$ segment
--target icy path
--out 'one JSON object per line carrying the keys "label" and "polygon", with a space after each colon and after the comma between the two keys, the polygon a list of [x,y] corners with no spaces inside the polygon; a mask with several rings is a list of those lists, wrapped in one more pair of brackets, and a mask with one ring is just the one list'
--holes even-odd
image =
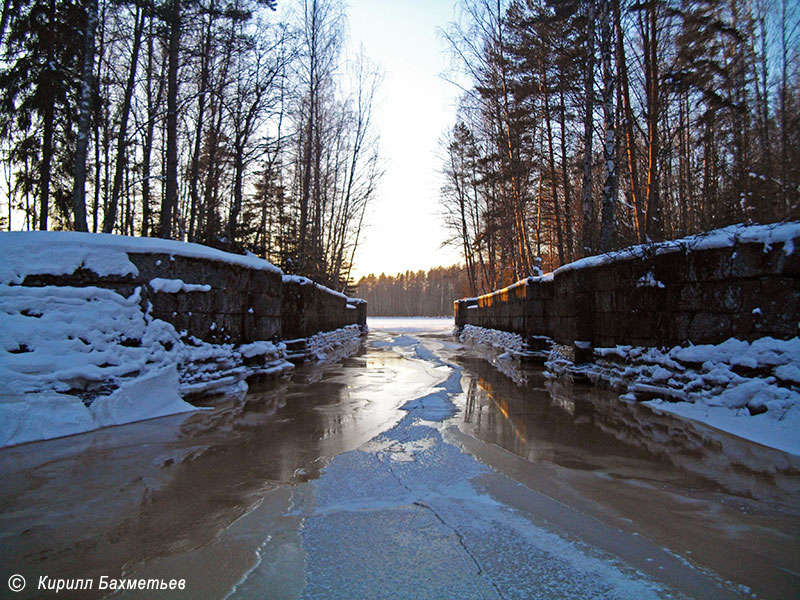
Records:
{"label": "icy path", "polygon": [[[302,519],[301,537],[305,560],[304,598],[614,598],[675,597],[676,591],[605,551],[580,542],[520,507],[549,502],[550,513],[556,504],[485,466],[442,437],[443,421],[457,412],[451,399],[462,392],[460,368],[435,356],[435,343],[423,341],[408,330],[385,341],[373,341],[425,366],[438,380],[430,392],[401,406],[408,414],[395,426],[354,450],[333,458],[318,480],[304,484],[295,492],[293,514]],[[631,536],[629,553],[665,572],[694,597],[712,597],[721,591],[710,581],[665,552]],[[498,499],[502,490],[510,490],[515,507]],[[246,582],[235,596],[248,597],[253,590]],[[620,532],[611,530],[599,533],[613,539]],[[598,521],[590,527],[605,529]],[[587,519],[578,512],[573,518]],[[555,512],[570,510],[556,506]]]}

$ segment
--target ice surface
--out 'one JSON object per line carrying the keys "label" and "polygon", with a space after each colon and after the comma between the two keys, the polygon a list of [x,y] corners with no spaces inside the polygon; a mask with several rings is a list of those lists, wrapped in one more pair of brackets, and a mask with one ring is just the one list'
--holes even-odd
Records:
{"label": "ice surface", "polygon": [[388,331],[400,333],[451,333],[454,328],[454,319],[449,317],[375,317],[368,316],[367,321],[367,325],[371,331]]}
{"label": "ice surface", "polygon": [[[447,378],[434,389],[402,406],[409,413],[393,428],[355,450],[338,456],[326,467],[320,479],[303,485],[294,498],[297,514],[304,518],[302,533],[306,559],[305,598],[530,598],[534,597],[637,598],[666,596],[668,590],[611,556],[541,527],[475,484],[482,477],[504,478],[445,440],[438,427],[429,422],[443,418],[455,411],[451,397],[461,392],[459,371],[438,359],[435,369],[449,370]],[[396,346],[404,356],[414,345],[404,338]],[[417,355],[435,356],[429,347]]]}

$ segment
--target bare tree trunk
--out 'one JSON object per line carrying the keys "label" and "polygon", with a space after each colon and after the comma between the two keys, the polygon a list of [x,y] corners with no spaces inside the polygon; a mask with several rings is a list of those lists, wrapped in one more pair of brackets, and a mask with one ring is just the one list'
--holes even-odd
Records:
{"label": "bare tree trunk", "polygon": [[549,166],[552,199],[556,224],[556,229],[557,245],[559,262],[561,265],[565,264],[565,257],[562,228],[560,211],[558,199],[557,181],[558,181],[555,165],[552,130],[550,109],[549,90],[547,87],[547,66],[542,56],[540,61],[542,70],[542,84],[540,88],[544,105],[544,115],[547,137],[548,164]]}
{"label": "bare tree trunk", "polygon": [[[559,107],[561,160],[562,184],[564,196],[565,218],[566,250],[566,261],[570,261],[574,259],[574,237],[572,212],[571,201],[572,203],[570,188],[568,169],[568,161],[566,143],[566,117],[564,84],[561,84],[559,91]],[[537,250],[537,257],[541,254],[540,250]]]}
{"label": "bare tree trunk", "polygon": [[779,198],[780,204],[787,212],[791,210],[791,205],[787,191],[789,171],[788,158],[788,137],[787,114],[788,80],[788,64],[790,57],[787,10],[788,0],[781,0],[781,75],[779,97],[780,154],[780,164],[779,173],[780,185]]}
{"label": "bare tree trunk", "polygon": [[521,190],[518,169],[518,152],[516,157],[512,138],[506,63],[503,36],[503,28],[501,2],[497,0],[496,10],[499,71],[502,88],[502,120],[509,163],[509,169],[512,197],[512,204],[516,236],[515,253],[519,262],[518,270],[514,277],[519,278],[529,275],[532,261],[527,233],[524,202]]}
{"label": "bare tree trunk", "polygon": [[215,19],[213,13],[216,2],[212,1],[201,47],[201,57],[200,80],[198,84],[198,111],[195,126],[194,145],[192,155],[188,185],[190,202],[188,236],[189,240],[194,241],[197,226],[199,229],[198,214],[201,210],[198,189],[200,153],[205,123],[205,105],[209,87],[212,34],[212,28]]}
{"label": "bare tree trunk", "polygon": [[[301,144],[302,148],[300,212],[298,257],[303,263],[307,263],[307,256],[309,244],[308,235],[308,216],[312,190],[312,167],[314,163],[316,128],[315,118],[318,99],[318,74],[320,22],[319,8],[317,0],[307,0],[305,10],[306,42],[308,46],[309,76],[309,86],[307,91],[308,111],[303,138]],[[307,1],[311,2],[310,9]]]}
{"label": "bare tree trunk", "polygon": [[[92,232],[96,233],[100,225],[99,221],[101,186],[100,184],[102,171],[101,158],[101,120],[101,107],[99,104],[95,109],[94,138],[94,158],[95,162],[94,175],[94,191],[92,203]],[[104,51],[105,43],[105,17],[106,9],[104,4],[102,12],[100,16],[99,23],[100,28],[99,33],[99,53],[95,81],[99,84],[102,80]]]}
{"label": "bare tree trunk", "polygon": [[84,35],[84,53],[81,77],[81,83],[80,108],[74,170],[74,180],[72,198],[75,230],[84,232],[88,231],[86,216],[85,187],[86,179],[86,164],[91,114],[91,107],[95,42],[95,36],[98,14],[98,0],[89,0],[86,4],[86,16],[87,20]]}
{"label": "bare tree trunk", "polygon": [[168,49],[168,73],[167,110],[166,185],[165,193],[162,201],[159,236],[163,238],[172,238],[173,213],[177,206],[178,181],[177,130],[178,92],[178,74],[180,43],[180,29],[181,25],[180,0],[171,0],[168,19],[169,34]]}
{"label": "bare tree trunk", "polygon": [[[42,155],[39,171],[40,179],[40,197],[39,230],[47,230],[48,222],[49,203],[52,159],[53,155],[53,139],[55,122],[54,91],[53,72],[49,71],[41,85],[44,89],[43,98],[44,109],[42,117],[43,124]],[[50,0],[48,15],[51,24],[55,24],[56,5],[55,0]],[[48,63],[52,64],[54,57],[54,41],[51,36],[48,45],[47,53]]]}
{"label": "bare tree trunk", "polygon": [[717,202],[716,162],[715,143],[713,116],[707,121],[704,139],[703,190],[702,198],[704,209],[704,217],[702,225],[704,229],[710,228],[712,224]]}
{"label": "bare tree trunk", "polygon": [[4,0],[3,4],[2,13],[0,16],[0,45],[5,41],[5,33],[10,21],[11,17],[19,12],[18,3],[13,0]]}
{"label": "bare tree trunk", "polygon": [[582,234],[583,248],[583,256],[590,256],[594,251],[592,228],[593,204],[592,191],[593,118],[594,106],[594,70],[595,48],[594,40],[595,0],[589,0],[586,4],[588,13],[586,31],[586,61],[584,73],[584,96],[585,100],[584,127],[584,148],[582,194],[583,228]]}
{"label": "bare tree trunk", "polygon": [[621,25],[621,18],[619,0],[614,0],[614,15],[616,35],[616,51],[617,67],[623,107],[623,127],[625,138],[626,152],[632,199],[635,215],[636,238],[638,243],[643,243],[646,225],[645,220],[645,213],[638,172],[638,164],[636,156],[636,146],[634,134],[634,119],[631,105],[629,83],[626,58],[625,53],[623,31]]}
{"label": "bare tree trunk", "polygon": [[117,152],[114,178],[107,212],[104,216],[103,233],[111,233],[115,225],[118,201],[122,190],[124,172],[127,165],[127,127],[136,77],[138,58],[145,19],[145,11],[137,7],[132,44],[132,55],[124,94],[123,105],[121,109],[119,129],[117,135]]}
{"label": "bare tree trunk", "polygon": [[613,49],[612,39],[611,6],[610,0],[601,0],[601,40],[600,47],[602,63],[603,96],[604,136],[603,148],[605,175],[602,204],[600,250],[607,253],[615,247],[616,227],[617,178],[616,165],[617,158],[616,153],[614,95],[615,83],[611,65],[611,61]]}
{"label": "bare tree trunk", "polygon": [[221,128],[222,112],[221,105],[218,109],[212,101],[210,118],[214,119],[209,129],[207,143],[207,167],[204,189],[203,207],[205,212],[204,242],[213,243],[218,233],[218,223],[219,217],[215,200],[219,177],[218,153],[219,139],[219,133]]}
{"label": "bare tree trunk", "polygon": [[51,168],[53,149],[54,109],[51,102],[48,102],[43,116],[43,125],[42,156],[40,170],[40,197],[39,230],[47,230],[48,224],[48,218],[51,174]]}
{"label": "bare tree trunk", "polygon": [[645,41],[645,75],[647,90],[648,164],[646,214],[647,237],[649,241],[661,241],[663,228],[660,201],[660,194],[658,178],[658,159],[659,145],[658,132],[659,98],[657,36],[657,21],[656,16],[658,5],[656,0],[650,0],[648,7],[648,34]]}

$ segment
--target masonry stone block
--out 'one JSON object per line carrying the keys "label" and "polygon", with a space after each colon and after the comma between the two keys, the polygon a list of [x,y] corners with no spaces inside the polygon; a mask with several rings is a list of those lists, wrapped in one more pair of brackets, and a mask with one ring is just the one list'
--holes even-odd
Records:
{"label": "masonry stone block", "polygon": [[[800,254],[793,251],[800,239],[787,244],[739,243],[735,246],[698,250],[686,248],[659,253],[653,252],[642,258],[621,257],[618,261],[601,265],[561,270],[549,281],[530,280],[523,286],[513,286],[504,293],[487,295],[478,300],[476,309],[467,309],[466,304],[458,304],[458,322],[517,331],[527,337],[545,335],[566,346],[576,340],[589,341],[597,345],[635,344],[651,346],[668,346],[686,343],[719,343],[732,336],[749,339],[770,335],[785,339],[800,334]],[[519,307],[523,297],[516,292],[525,288],[524,306]],[[664,285],[642,285],[651,279]]]}

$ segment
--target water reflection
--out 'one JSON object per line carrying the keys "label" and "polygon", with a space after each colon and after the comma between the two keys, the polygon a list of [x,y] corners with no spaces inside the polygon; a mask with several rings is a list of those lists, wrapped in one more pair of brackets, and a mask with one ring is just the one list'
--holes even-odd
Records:
{"label": "water reflection", "polygon": [[[0,494],[2,510],[0,561],[9,572],[32,578],[47,572],[51,577],[84,577],[115,576],[137,571],[164,558],[185,555],[218,543],[240,518],[274,497],[285,504],[275,507],[274,515],[283,515],[288,509],[289,496],[271,494],[299,481],[317,477],[329,457],[354,449],[400,418],[400,398],[375,392],[401,367],[382,351],[362,350],[360,355],[333,365],[300,367],[288,381],[256,385],[246,395],[210,401],[214,408],[187,415],[158,419],[0,451],[0,468],[4,481]],[[244,560],[238,571],[236,565],[214,566],[227,580],[209,581],[206,597],[219,597],[236,582],[255,555],[255,547],[228,560]],[[266,531],[256,545],[270,537]],[[195,579],[211,576],[195,572]],[[370,363],[375,369],[363,370]]]}
{"label": "water reflection", "polygon": [[[644,464],[662,464],[677,467],[683,472],[700,476],[729,493],[781,504],[800,510],[800,461],[794,456],[746,441],[702,425],[655,412],[647,406],[620,401],[616,393],[586,384],[546,379],[540,369],[517,366],[522,373],[510,379],[481,357],[463,354],[455,358],[465,368],[466,399],[462,418],[469,432],[532,462],[547,462],[571,468],[603,471],[613,467],[621,458],[642,460]],[[692,486],[698,483],[687,479],[685,485]],[[526,380],[523,386],[514,382]]]}
{"label": "water reflection", "polygon": [[800,583],[800,472],[796,457],[742,440],[704,426],[654,412],[647,406],[622,402],[615,393],[586,384],[546,380],[540,370],[527,368],[525,385],[519,385],[495,369],[473,349],[465,349],[453,359],[463,366],[462,384],[465,391],[458,429],[469,434],[453,433],[457,441],[487,463],[534,490],[612,526],[644,536],[691,562],[749,587],[755,597],[796,598]]}

